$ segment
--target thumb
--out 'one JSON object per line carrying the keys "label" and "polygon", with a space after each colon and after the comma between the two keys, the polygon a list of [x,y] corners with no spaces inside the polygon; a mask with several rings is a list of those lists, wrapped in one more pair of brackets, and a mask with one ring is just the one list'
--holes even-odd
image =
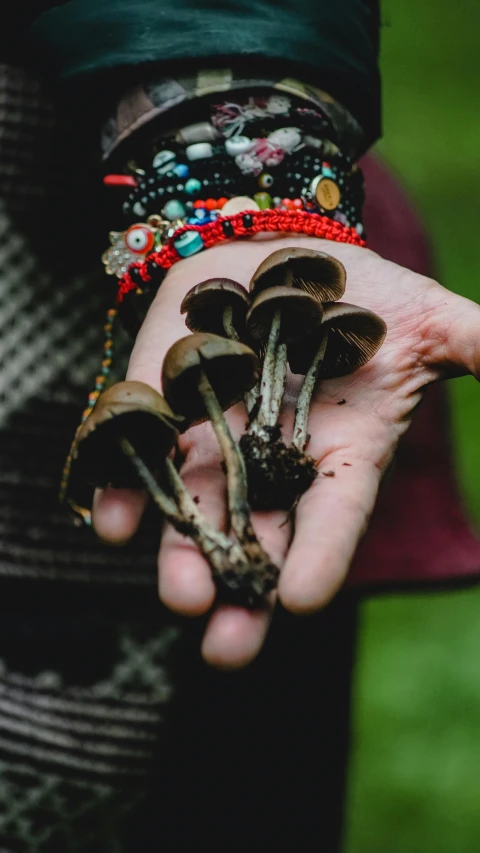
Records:
{"label": "thumb", "polygon": [[445,379],[470,374],[474,376],[480,381],[480,306],[468,299],[453,293],[437,285],[438,291],[433,305],[428,307],[424,330],[425,362],[435,370],[435,378]]}

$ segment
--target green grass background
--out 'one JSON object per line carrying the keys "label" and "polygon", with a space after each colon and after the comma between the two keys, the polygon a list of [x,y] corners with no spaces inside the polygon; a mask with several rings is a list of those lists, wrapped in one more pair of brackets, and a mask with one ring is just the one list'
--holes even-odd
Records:
{"label": "green grass background", "polygon": [[[480,588],[460,592],[396,595],[374,599],[362,605],[359,656],[356,678],[353,728],[354,736],[348,807],[347,853],[480,853]],[[382,58],[384,137],[378,148],[403,179],[426,222],[435,249],[438,279],[451,289],[480,302],[480,0],[382,0]],[[456,457],[463,493],[472,519],[480,527],[480,389],[472,378],[450,382]]]}

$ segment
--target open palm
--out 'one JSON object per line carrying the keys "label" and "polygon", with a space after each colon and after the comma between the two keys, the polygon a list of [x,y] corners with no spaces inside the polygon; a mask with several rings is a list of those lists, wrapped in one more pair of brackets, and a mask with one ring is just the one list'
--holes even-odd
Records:
{"label": "open palm", "polygon": [[[166,350],[187,332],[179,308],[183,296],[197,282],[215,276],[230,277],[247,286],[255,269],[272,250],[294,245],[330,253],[343,262],[347,272],[345,300],[376,312],[388,323],[386,342],[371,362],[350,376],[320,383],[313,398],[308,427],[311,436],[308,451],[318,462],[319,476],[298,504],[294,527],[282,512],[253,514],[254,524],[266,550],[282,568],[278,593],[285,608],[297,613],[309,613],[325,605],[341,586],[375,503],[378,487],[427,384],[436,380],[466,373],[480,374],[480,308],[428,279],[383,259],[367,249],[310,238],[280,237],[219,246],[173,267],[161,287],[140,332],[130,360],[128,378],[141,380],[160,390],[160,370]],[[204,614],[213,607],[203,643],[203,655],[215,666],[242,667],[258,653],[267,631],[273,603],[264,611],[248,611],[238,607],[214,604],[215,590],[207,564],[189,541],[167,526],[163,534],[159,557],[159,586],[161,599],[173,610],[189,615]],[[222,528],[226,523],[226,487],[218,444],[208,423],[191,429],[181,437],[182,477],[208,520]],[[147,499],[142,493],[109,489],[96,495],[93,520],[97,532],[108,542],[126,541],[136,530]],[[290,377],[280,420],[287,440],[291,435],[299,377]],[[244,430],[247,411],[240,404],[228,413],[231,429],[238,438]]]}

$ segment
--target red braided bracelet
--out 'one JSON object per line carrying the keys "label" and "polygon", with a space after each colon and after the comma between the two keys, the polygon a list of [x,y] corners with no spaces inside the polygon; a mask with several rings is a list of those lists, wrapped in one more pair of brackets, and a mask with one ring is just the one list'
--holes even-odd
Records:
{"label": "red braided bracelet", "polygon": [[[121,303],[127,294],[139,288],[139,279],[146,284],[152,281],[152,270],[156,269],[155,281],[158,279],[158,272],[163,271],[163,276],[168,269],[184,257],[177,250],[174,244],[187,232],[198,232],[204,245],[199,248],[210,248],[217,244],[230,239],[248,237],[256,233],[273,232],[297,233],[324,239],[365,247],[366,243],[354,228],[346,226],[325,216],[296,210],[279,212],[271,209],[257,211],[244,211],[230,216],[220,217],[215,221],[205,225],[185,225],[179,228],[160,250],[149,254],[143,262],[135,262],[130,265],[127,271],[118,281],[117,303]],[[130,275],[136,269],[135,280]]]}

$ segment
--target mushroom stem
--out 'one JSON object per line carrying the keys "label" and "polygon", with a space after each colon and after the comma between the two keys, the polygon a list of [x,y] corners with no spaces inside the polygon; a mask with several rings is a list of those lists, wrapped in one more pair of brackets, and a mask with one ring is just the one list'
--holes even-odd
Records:
{"label": "mushroom stem", "polygon": [[206,373],[202,369],[198,386],[211,422],[217,436],[225,463],[227,472],[228,496],[232,527],[241,542],[244,536],[246,520],[249,516],[250,509],[247,500],[247,482],[245,465],[243,457],[231,433],[220,405]]}
{"label": "mushroom stem", "polygon": [[305,450],[307,443],[307,427],[308,417],[311,399],[315,386],[317,380],[319,368],[323,360],[327,344],[328,336],[328,331],[325,331],[318,349],[306,374],[298,396],[293,434],[292,445],[301,450]]}
{"label": "mushroom stem", "polygon": [[[261,433],[263,427],[270,423],[273,416],[272,405],[272,393],[275,376],[276,360],[281,323],[281,310],[277,309],[273,316],[264,359],[260,384],[261,402],[258,413],[249,430],[252,433]],[[273,420],[273,425],[276,421],[276,416]]]}
{"label": "mushroom stem", "polygon": [[228,500],[231,526],[238,540],[249,560],[263,574],[275,579],[278,575],[278,570],[259,543],[251,522],[246,470],[244,458],[230,431],[222,409],[205,372],[201,371],[200,378],[198,386],[221,448],[226,467],[227,477]]}
{"label": "mushroom stem", "polygon": [[[233,597],[240,592],[246,595],[242,582],[243,577],[249,580],[252,570],[250,561],[241,546],[210,526],[199,512],[170,459],[166,459],[166,468],[172,490],[178,502],[178,506],[161,488],[146,465],[126,438],[121,438],[119,442],[124,454],[128,456],[135,468],[139,477],[164,516],[178,532],[191,538],[207,561],[215,578],[220,581],[227,592]],[[267,590],[260,583],[252,589],[245,602],[251,606],[258,605]]]}
{"label": "mushroom stem", "polygon": [[[223,313],[223,325],[225,336],[231,340],[237,341],[241,340],[233,324],[233,306],[230,304],[225,307]],[[249,414],[252,411],[256,403],[260,393],[259,383],[252,389],[244,394],[244,400]]]}
{"label": "mushroom stem", "polygon": [[232,340],[239,341],[240,339],[238,334],[233,324],[233,307],[231,304],[226,306],[223,311],[223,326],[226,337]]}
{"label": "mushroom stem", "polygon": [[283,343],[278,345],[271,399],[271,403],[270,407],[268,425],[274,427],[278,420],[285,387],[287,368],[287,345]]}
{"label": "mushroom stem", "polygon": [[[211,563],[209,555],[213,555],[214,567],[219,571],[221,565],[225,564],[224,554],[228,555],[230,565],[246,563],[245,556],[239,544],[232,541],[228,536],[212,527],[206,520],[188,491],[176,468],[171,459],[167,457],[165,464],[167,474],[173,494],[180,510],[187,520],[198,529],[199,541],[202,545],[201,550]],[[217,551],[223,551],[219,566]]]}
{"label": "mushroom stem", "polygon": [[143,484],[162,513],[175,528],[181,532],[185,532],[186,521],[185,517],[171,498],[164,491],[159,485],[148,467],[138,455],[134,447],[126,437],[119,438],[119,444],[123,452],[130,460]]}

